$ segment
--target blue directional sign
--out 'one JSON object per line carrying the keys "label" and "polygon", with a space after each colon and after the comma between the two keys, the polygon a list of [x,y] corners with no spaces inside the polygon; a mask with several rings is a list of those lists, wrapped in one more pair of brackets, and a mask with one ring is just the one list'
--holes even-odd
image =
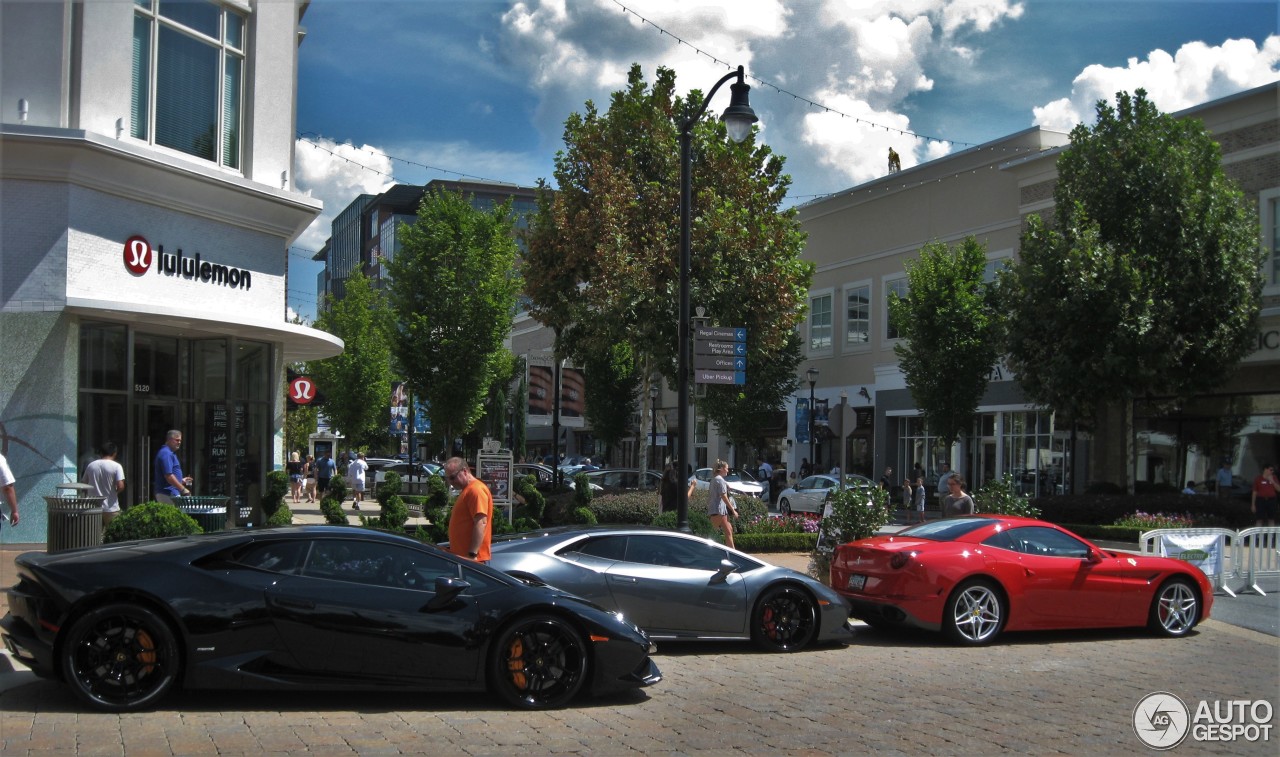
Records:
{"label": "blue directional sign", "polygon": [[741,327],[695,326],[694,330],[694,355],[695,383],[738,384],[746,384],[746,345],[747,329]]}

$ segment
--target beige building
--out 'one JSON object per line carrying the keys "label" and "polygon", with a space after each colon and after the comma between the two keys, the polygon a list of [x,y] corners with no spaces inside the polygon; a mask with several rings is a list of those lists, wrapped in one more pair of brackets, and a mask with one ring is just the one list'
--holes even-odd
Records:
{"label": "beige building", "polygon": [[[1051,410],[1028,402],[1006,366],[995,365],[971,433],[954,446],[942,445],[928,435],[892,349],[898,340],[888,325],[887,293],[906,291],[905,263],[931,240],[954,244],[971,235],[987,246],[989,275],[1017,253],[1021,229],[1027,215],[1052,213],[1056,158],[1069,141],[1066,134],[1033,128],[862,184],[802,206],[799,217],[808,236],[807,258],[817,264],[804,331],[807,360],[797,368],[802,383],[789,409],[783,461],[794,470],[811,452],[803,409],[811,398],[807,370],[818,370],[812,392],[819,410],[813,436],[813,462],[823,470],[839,463],[844,470],[877,478],[890,466],[896,483],[917,463],[934,479],[943,461],[960,471],[974,487],[1008,472],[1029,495],[1081,490],[1091,481],[1124,482],[1125,438],[1111,418],[1077,440],[1073,482],[1065,480],[1071,435]],[[1226,385],[1173,418],[1155,418],[1139,407],[1135,417],[1136,482],[1181,484],[1183,479],[1204,480],[1218,467],[1215,451],[1193,443],[1221,426],[1224,413],[1234,414],[1232,468],[1239,480],[1251,480],[1263,462],[1280,457],[1280,183],[1280,85],[1272,84],[1186,110],[1178,116],[1201,119],[1222,146],[1224,169],[1257,204],[1263,244],[1269,251],[1258,345]],[[840,403],[851,405],[857,428],[846,429],[843,453],[836,424],[823,425],[823,401],[835,420]]]}

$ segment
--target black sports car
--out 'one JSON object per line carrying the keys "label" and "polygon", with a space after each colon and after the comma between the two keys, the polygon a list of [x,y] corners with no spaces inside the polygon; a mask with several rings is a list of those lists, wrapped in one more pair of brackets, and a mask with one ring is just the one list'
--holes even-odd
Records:
{"label": "black sports car", "polygon": [[647,635],[612,612],[555,589],[533,585],[405,537],[360,528],[305,526],[279,529],[225,531],[206,535],[125,543],[52,554],[28,553],[17,557],[18,584],[7,590],[9,612],[0,623],[6,646],[15,657],[41,675],[64,680],[83,701],[101,710],[122,711],[151,707],[171,688],[340,689],[366,688],[435,691],[495,691],[516,708],[563,707],[585,686],[596,692],[648,686],[661,680]]}

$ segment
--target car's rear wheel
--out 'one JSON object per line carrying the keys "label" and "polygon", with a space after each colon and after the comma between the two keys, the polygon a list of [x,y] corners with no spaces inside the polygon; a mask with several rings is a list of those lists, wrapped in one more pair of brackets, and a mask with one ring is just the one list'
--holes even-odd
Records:
{"label": "car's rear wheel", "polygon": [[499,634],[492,654],[490,677],[493,687],[501,697],[513,706],[523,709],[543,709],[563,707],[576,695],[585,683],[589,664],[587,647],[581,634],[566,621],[556,616],[540,614],[518,619]]}
{"label": "car's rear wheel", "polygon": [[1007,610],[1003,597],[993,584],[983,579],[974,579],[963,583],[954,590],[948,599],[942,620],[944,633],[953,641],[965,645],[980,645],[989,643],[997,637],[1005,623]]}
{"label": "car's rear wheel", "polygon": [[779,505],[780,511],[784,516],[788,516],[792,514],[792,509],[789,500],[785,497],[779,500]]}
{"label": "car's rear wheel", "polygon": [[1154,597],[1150,611],[1148,625],[1153,632],[1160,635],[1174,637],[1184,636],[1192,630],[1199,620],[1199,597],[1193,584],[1187,578],[1175,577],[1167,580],[1159,589]]}
{"label": "car's rear wheel", "polygon": [[133,711],[151,706],[168,692],[178,678],[180,670],[180,655],[175,635],[167,622],[152,610],[135,604],[120,603],[96,607],[72,623],[62,648],[61,662],[64,679],[80,699],[96,709],[114,712]]}
{"label": "car's rear wheel", "polygon": [[818,610],[813,598],[805,591],[795,586],[783,585],[767,589],[756,604],[752,614],[752,638],[757,645],[769,651],[796,651],[810,644],[816,636],[818,625]]}

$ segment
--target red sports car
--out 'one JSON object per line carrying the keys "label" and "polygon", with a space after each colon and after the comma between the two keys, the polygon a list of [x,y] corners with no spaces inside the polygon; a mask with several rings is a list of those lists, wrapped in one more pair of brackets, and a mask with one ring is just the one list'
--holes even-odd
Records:
{"label": "red sports car", "polygon": [[1175,559],[1104,550],[1054,524],[1029,518],[1000,515],[981,515],[928,522],[892,535],[875,536],[838,546],[831,563],[831,586],[852,602],[852,615],[874,627],[913,626],[943,632],[957,643],[968,645],[988,644],[1004,631],[1149,626],[1154,633],[1169,636],[1185,636],[1199,621],[1208,618],[1214,595],[1206,577],[1195,565]]}

